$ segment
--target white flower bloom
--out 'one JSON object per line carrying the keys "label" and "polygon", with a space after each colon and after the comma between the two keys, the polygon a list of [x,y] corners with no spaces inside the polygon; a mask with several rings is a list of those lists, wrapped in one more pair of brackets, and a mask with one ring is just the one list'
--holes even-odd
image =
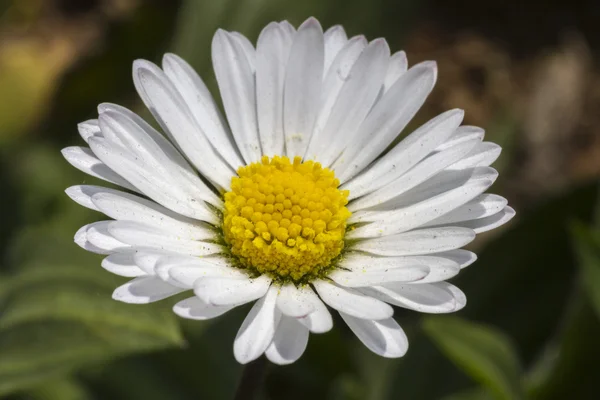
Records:
{"label": "white flower bloom", "polygon": [[323,33],[319,22],[311,17],[297,29],[286,22],[268,24],[261,33],[255,49],[241,34],[218,30],[212,42],[212,59],[227,118],[225,118],[202,80],[186,62],[171,53],[164,56],[162,68],[141,59],[133,64],[133,77],[137,91],[164,131],[166,138],[132,112],[115,104],[100,104],[98,119],[80,123],[79,132],[90,147],[72,147],[62,150],[67,161],[84,172],[120,186],[128,191],[83,185],[67,188],[67,194],[78,203],[114,219],[90,224],[77,231],[74,241],[86,250],[107,255],[101,265],[110,272],[133,279],[114,291],[114,299],[129,303],[151,303],[188,290],[190,297],[174,305],[174,312],[185,318],[201,320],[214,318],[244,303],[255,302],[234,340],[234,354],[239,363],[247,363],[265,354],[273,363],[288,364],[298,359],[306,349],[309,333],[325,333],[333,327],[329,307],[336,310],[361,341],[372,351],[384,357],[402,357],[408,349],[407,337],[393,317],[392,305],[428,313],[449,313],[465,307],[466,297],[457,287],[445,282],[477,259],[474,253],[459,249],[481,233],[509,221],[515,214],[503,197],[485,193],[499,174],[489,166],[499,155],[501,147],[483,140],[483,129],[462,125],[463,110],[451,110],[431,120],[385,152],[422,105],[437,80],[436,63],[427,61],[408,69],[404,51],[391,55],[385,39],[368,42],[362,35],[348,39],[342,27],[336,26]]}

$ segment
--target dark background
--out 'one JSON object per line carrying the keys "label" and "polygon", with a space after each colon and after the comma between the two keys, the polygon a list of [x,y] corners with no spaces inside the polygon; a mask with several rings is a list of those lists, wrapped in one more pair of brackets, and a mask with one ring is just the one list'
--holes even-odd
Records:
{"label": "dark background", "polygon": [[87,399],[231,399],[243,368],[233,360],[232,343],[247,307],[208,322],[178,320],[170,311],[173,298],[151,306],[123,305],[112,300],[109,293],[123,281],[100,268],[101,257],[84,252],[71,241],[78,227],[102,217],[71,202],[63,192],[67,186],[97,182],[66,164],[59,149],[81,143],[75,124],[95,116],[98,102],[120,103],[148,116],[134,92],[130,65],[136,57],[158,62],[165,51],[176,52],[194,65],[212,90],[215,86],[210,59],[210,41],[216,28],[240,31],[254,41],[264,25],[273,20],[287,19],[296,26],[309,16],[317,16],[324,28],[342,23],[349,36],[386,37],[393,51],[405,49],[410,65],[429,59],[438,60],[439,81],[411,128],[452,107],[466,110],[465,123],[485,127],[487,139],[501,144],[505,150],[494,166],[502,174],[492,191],[508,198],[518,215],[508,226],[480,236],[471,246],[480,259],[453,281],[468,295],[468,307],[453,316],[427,316],[400,309],[394,315],[409,335],[410,350],[404,359],[388,360],[369,353],[339,319],[330,333],[311,336],[306,354],[291,367],[269,366],[259,394],[261,399],[596,399],[600,373],[600,241],[597,192],[600,167],[600,1],[524,1],[315,0],[293,1],[257,0],[151,1],[131,0],[0,0],[0,396],[10,399],[70,400]]}

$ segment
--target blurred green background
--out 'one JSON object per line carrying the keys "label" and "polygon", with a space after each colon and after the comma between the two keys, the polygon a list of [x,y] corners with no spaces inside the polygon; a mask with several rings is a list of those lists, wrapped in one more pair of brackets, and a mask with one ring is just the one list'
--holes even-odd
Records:
{"label": "blurred green background", "polygon": [[452,281],[468,295],[468,307],[452,316],[427,316],[397,308],[395,316],[409,334],[410,350],[405,358],[391,361],[369,353],[339,319],[330,333],[311,336],[308,349],[300,361],[288,367],[269,366],[259,399],[434,399],[457,400],[494,399],[597,399],[600,374],[600,227],[598,192],[600,169],[600,2],[591,1],[506,2],[422,0],[188,0],[174,1],[110,0],[0,0],[0,397],[10,399],[62,400],[123,399],[232,399],[242,368],[233,360],[232,341],[248,307],[207,322],[192,322],[176,318],[169,310],[176,298],[150,306],[123,305],[110,299],[111,291],[122,281],[100,268],[101,257],[84,252],[71,240],[78,227],[102,217],[71,202],[62,190],[71,185],[97,182],[66,164],[59,149],[81,143],[75,124],[95,116],[98,102],[115,102],[144,113],[131,82],[131,62],[138,57],[158,62],[165,51],[176,52],[194,65],[213,89],[215,85],[210,60],[210,40],[217,27],[240,31],[254,41],[262,27],[272,20],[288,19],[296,25],[312,14],[326,27],[342,23],[350,36],[363,33],[370,39],[386,36],[393,51],[405,49],[411,64],[428,59],[438,60],[439,82],[412,127],[455,106],[466,110],[465,123],[485,127],[487,139],[500,143],[505,151],[495,166],[502,174],[492,191],[508,198],[518,215],[509,225],[480,237],[472,245],[480,260]]}

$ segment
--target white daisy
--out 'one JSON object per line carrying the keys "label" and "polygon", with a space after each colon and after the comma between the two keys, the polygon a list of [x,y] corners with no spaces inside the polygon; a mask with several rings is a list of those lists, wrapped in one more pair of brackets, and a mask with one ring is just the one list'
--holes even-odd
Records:
{"label": "white daisy", "polygon": [[428,313],[449,313],[465,307],[465,294],[446,281],[477,258],[472,252],[459,249],[481,233],[507,222],[514,214],[504,198],[485,193],[499,174],[488,166],[501,154],[499,145],[482,141],[484,133],[479,127],[461,126],[463,110],[451,110],[429,121],[386,152],[423,103],[437,79],[436,63],[427,61],[408,69],[404,51],[391,55],[385,39],[348,38],[343,28],[335,25],[324,33],[318,21],[311,17],[296,30],[289,22],[271,23],[262,30],[255,48],[241,33],[219,30],[212,41],[212,59],[226,115],[225,119],[203,81],[186,62],[171,53],[164,56],[162,68],[142,59],[133,63],[133,77],[137,91],[164,131],[166,138],[131,111],[113,104],[100,104],[98,118],[81,123],[78,130],[90,147],[72,147],[62,150],[67,161],[84,172],[120,186],[127,192],[83,184],[66,190],[74,201],[114,219],[85,225],[75,234],[75,242],[86,250],[107,255],[101,266],[118,275],[135,278],[114,291],[113,299],[129,303],[151,303],[191,289],[190,297],[174,305],[174,312],[185,318],[203,320],[216,317],[244,303],[256,301],[240,328],[234,343],[234,356],[242,364],[264,355],[275,364],[295,362],[306,349],[309,333],[323,333],[333,328],[329,307],[337,311],[360,340],[372,351],[384,357],[401,357],[408,349],[407,337],[393,317],[392,305]]}

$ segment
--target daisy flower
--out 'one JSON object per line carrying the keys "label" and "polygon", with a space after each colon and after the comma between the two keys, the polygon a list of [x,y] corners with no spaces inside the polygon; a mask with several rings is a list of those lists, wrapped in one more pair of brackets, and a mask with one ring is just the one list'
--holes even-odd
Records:
{"label": "daisy flower", "polygon": [[319,22],[311,17],[297,29],[287,22],[270,23],[262,31],[255,46],[238,32],[217,31],[212,42],[212,60],[224,109],[224,116],[199,75],[182,58],[166,53],[160,67],[143,59],[133,62],[133,79],[138,93],[162,129],[164,136],[136,114],[118,105],[103,103],[98,108],[99,118],[79,123],[79,132],[89,147],[70,147],[63,150],[66,160],[80,170],[124,188],[119,190],[87,185],[72,186],[65,191],[73,200],[112,219],[83,226],[75,235],[75,243],[89,251],[106,255],[101,264],[107,271],[133,279],[114,290],[113,298],[126,303],[147,304],[187,291],[190,296],[174,305],[173,311],[181,317],[199,320],[213,319],[240,305],[254,302],[235,338],[233,350],[238,362],[247,363],[263,355],[277,365],[295,362],[305,350],[310,333],[325,333],[333,327],[331,309],[335,310],[363,344],[383,357],[402,357],[409,347],[405,333],[394,319],[392,305],[426,313],[449,313],[465,307],[466,295],[447,281],[476,259],[475,253],[460,249],[481,233],[507,222],[515,214],[503,197],[484,193],[499,175],[490,165],[500,155],[500,146],[483,140],[483,129],[462,125],[463,110],[454,109],[437,116],[395,144],[395,140],[432,91],[437,75],[435,62],[424,62],[408,68],[404,51],[391,54],[385,39],[366,40],[364,36],[348,37],[340,25],[323,32]]}

